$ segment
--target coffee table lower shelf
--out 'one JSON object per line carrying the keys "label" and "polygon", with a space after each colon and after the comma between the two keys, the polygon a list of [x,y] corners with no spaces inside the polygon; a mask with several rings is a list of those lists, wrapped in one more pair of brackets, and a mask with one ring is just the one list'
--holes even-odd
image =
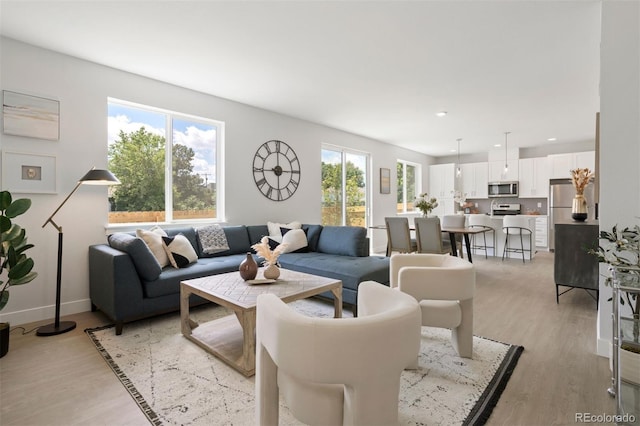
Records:
{"label": "coffee table lower shelf", "polygon": [[[286,270],[282,270],[281,278],[274,284],[267,286],[249,286],[239,276],[238,272],[216,275],[184,281],[180,284],[181,294],[181,331],[185,337],[248,377],[255,375],[256,327],[256,302],[258,294],[267,293],[275,294],[287,303],[330,291],[334,298],[334,316],[339,319],[342,315],[342,282],[338,280]],[[232,310],[236,314],[199,324],[190,317],[189,308],[189,300],[191,293]]]}

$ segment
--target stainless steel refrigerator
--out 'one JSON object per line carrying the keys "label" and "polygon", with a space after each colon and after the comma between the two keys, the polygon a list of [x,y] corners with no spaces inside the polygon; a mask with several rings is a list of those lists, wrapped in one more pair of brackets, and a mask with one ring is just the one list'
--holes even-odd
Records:
{"label": "stainless steel refrigerator", "polygon": [[[549,240],[549,249],[553,252],[555,243],[555,237],[554,233],[555,223],[568,222],[572,222],[571,212],[573,199],[576,193],[572,183],[571,179],[550,179],[549,206],[549,230],[548,234]],[[588,221],[596,219],[595,214],[596,216],[594,189],[594,185],[592,181],[585,189],[584,194],[588,208]]]}

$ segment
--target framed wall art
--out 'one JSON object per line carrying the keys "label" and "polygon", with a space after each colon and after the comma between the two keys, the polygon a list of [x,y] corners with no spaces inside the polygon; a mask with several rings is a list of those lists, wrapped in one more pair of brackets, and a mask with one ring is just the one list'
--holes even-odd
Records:
{"label": "framed wall art", "polygon": [[51,155],[32,154],[2,151],[2,189],[17,193],[44,193],[53,194],[57,193],[56,164],[56,157]]}
{"label": "framed wall art", "polygon": [[50,140],[59,140],[59,127],[60,105],[58,101],[50,99],[22,94],[5,90],[3,93],[3,133],[10,135],[15,135]]}
{"label": "framed wall art", "polygon": [[380,171],[380,193],[383,194],[390,194],[390,169],[388,168],[381,168]]}

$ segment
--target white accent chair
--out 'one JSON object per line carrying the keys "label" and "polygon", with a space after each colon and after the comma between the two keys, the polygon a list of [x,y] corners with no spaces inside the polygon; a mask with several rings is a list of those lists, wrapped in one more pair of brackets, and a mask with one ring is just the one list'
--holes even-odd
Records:
{"label": "white accent chair", "polygon": [[461,258],[447,255],[429,254],[394,254],[390,260],[390,286],[413,296],[419,302],[422,313],[422,325],[426,326],[452,329],[452,344],[460,357],[472,358],[473,352],[473,303],[476,287],[476,277],[475,268],[473,264]]}
{"label": "white accent chair", "polygon": [[417,251],[417,243],[415,239],[411,239],[408,218],[404,217],[385,217],[385,222],[387,233],[387,256],[390,256],[392,252],[409,253]]}
{"label": "white accent chair", "polygon": [[279,420],[279,394],[281,394],[294,417],[304,423],[314,425],[393,425],[398,423],[398,407],[401,373],[406,368],[416,368],[420,349],[421,331],[421,315],[419,305],[413,297],[372,281],[359,284],[358,299],[359,317],[343,319],[308,317],[298,313],[273,294],[262,294],[257,298],[256,351],[256,425],[277,425]]}

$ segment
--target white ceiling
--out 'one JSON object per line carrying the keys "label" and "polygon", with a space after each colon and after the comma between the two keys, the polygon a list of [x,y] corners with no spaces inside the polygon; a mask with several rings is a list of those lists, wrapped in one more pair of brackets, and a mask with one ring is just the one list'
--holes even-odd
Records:
{"label": "white ceiling", "polygon": [[[1,35],[173,84],[330,126],[435,156],[451,155],[461,137],[461,154],[489,151],[504,140],[504,132],[510,130],[509,147],[523,147],[593,141],[599,100],[600,1],[592,1],[304,1],[124,1],[120,0],[48,1],[0,0]],[[448,111],[446,118],[436,118],[436,111]]]}

